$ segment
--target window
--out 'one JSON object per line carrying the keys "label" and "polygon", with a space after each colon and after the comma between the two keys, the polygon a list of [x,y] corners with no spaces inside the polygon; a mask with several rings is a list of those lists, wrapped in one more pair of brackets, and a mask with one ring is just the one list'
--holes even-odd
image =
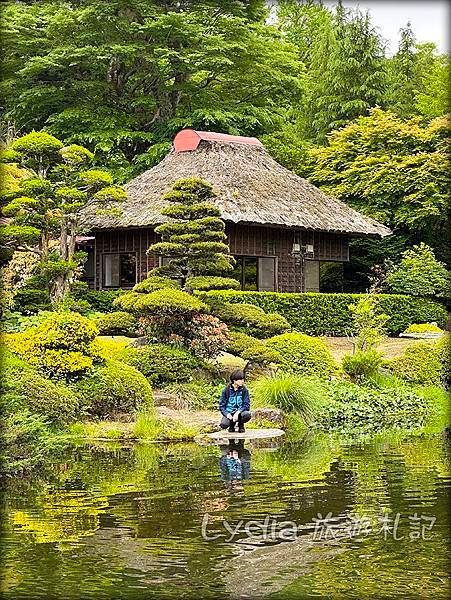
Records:
{"label": "window", "polygon": [[241,289],[247,291],[276,291],[276,257],[235,256],[236,264],[232,273],[226,275],[239,281],[241,285]]}
{"label": "window", "polygon": [[333,262],[324,261],[320,262],[319,285],[320,292],[327,292],[332,293],[343,292],[344,288],[344,266],[343,262]]}
{"label": "window", "polygon": [[102,287],[126,287],[124,288],[131,287],[136,283],[136,255],[133,253],[122,253],[120,254],[103,254],[102,259]]}
{"label": "window", "polygon": [[83,249],[87,254],[86,260],[83,266],[83,272],[82,279],[88,281],[94,280],[95,271],[94,262],[94,248],[90,247]]}

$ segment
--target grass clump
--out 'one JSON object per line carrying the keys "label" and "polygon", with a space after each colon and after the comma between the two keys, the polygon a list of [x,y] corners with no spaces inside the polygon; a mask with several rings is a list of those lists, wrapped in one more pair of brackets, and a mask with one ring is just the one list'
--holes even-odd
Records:
{"label": "grass clump", "polygon": [[307,423],[312,423],[315,419],[316,413],[326,400],[326,391],[323,385],[318,379],[310,377],[304,377],[294,374],[280,373],[273,377],[260,379],[255,381],[252,386],[253,396],[260,406],[268,406],[278,408],[285,412],[298,414]]}

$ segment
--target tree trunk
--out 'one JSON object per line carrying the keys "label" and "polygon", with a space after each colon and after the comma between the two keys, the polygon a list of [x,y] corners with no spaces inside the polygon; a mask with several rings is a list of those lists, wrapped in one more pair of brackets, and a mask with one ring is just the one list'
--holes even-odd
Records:
{"label": "tree trunk", "polygon": [[[65,271],[57,276],[51,286],[50,295],[52,304],[57,304],[63,300],[70,288],[69,283],[72,271]],[[60,237],[60,247],[59,252],[61,261],[66,261],[70,260],[69,256],[70,252],[71,244],[72,243],[70,234],[68,235],[70,224],[64,217],[61,224]]]}

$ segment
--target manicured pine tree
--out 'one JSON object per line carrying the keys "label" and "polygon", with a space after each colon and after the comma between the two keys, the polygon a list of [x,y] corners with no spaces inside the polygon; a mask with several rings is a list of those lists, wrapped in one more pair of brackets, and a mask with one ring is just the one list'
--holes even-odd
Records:
{"label": "manicured pine tree", "polygon": [[[68,291],[78,266],[76,251],[76,236],[80,231],[80,210],[88,204],[94,204],[108,210],[108,202],[126,200],[125,189],[113,184],[113,177],[103,170],[89,168],[95,156],[86,148],[74,144],[66,146],[58,139],[48,133],[34,131],[17,139],[0,153],[0,160],[7,164],[19,165],[30,175],[21,179],[16,189],[3,194],[1,199],[3,206],[2,211],[5,216],[11,218],[11,222],[0,227],[0,248],[35,253],[39,258],[39,270],[48,281],[50,297],[53,303],[61,302]],[[56,241],[58,241],[58,250],[54,250]]]}
{"label": "manicured pine tree", "polygon": [[234,262],[233,258],[229,253],[229,247],[224,241],[226,237],[224,232],[225,224],[220,218],[220,211],[211,201],[215,194],[210,184],[200,179],[193,178],[179,179],[173,186],[172,190],[163,196],[163,201],[169,205],[161,211],[164,216],[169,217],[167,221],[156,227],[155,231],[161,235],[162,241],[151,245],[147,252],[169,259],[168,263],[154,269],[152,273],[158,275],[163,275],[179,279],[184,289],[189,277],[204,275],[213,275],[232,269]]}

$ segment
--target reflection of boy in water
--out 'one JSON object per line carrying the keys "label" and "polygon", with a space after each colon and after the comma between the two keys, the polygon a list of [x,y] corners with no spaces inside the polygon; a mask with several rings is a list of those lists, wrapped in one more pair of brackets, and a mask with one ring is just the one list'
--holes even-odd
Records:
{"label": "reflection of boy in water", "polygon": [[220,465],[221,477],[223,481],[231,482],[244,480],[249,478],[250,472],[250,463],[251,455],[248,449],[244,448],[244,440],[239,440],[237,443],[235,440],[231,440],[229,445],[225,445],[221,446],[221,451],[222,455],[220,459]]}

